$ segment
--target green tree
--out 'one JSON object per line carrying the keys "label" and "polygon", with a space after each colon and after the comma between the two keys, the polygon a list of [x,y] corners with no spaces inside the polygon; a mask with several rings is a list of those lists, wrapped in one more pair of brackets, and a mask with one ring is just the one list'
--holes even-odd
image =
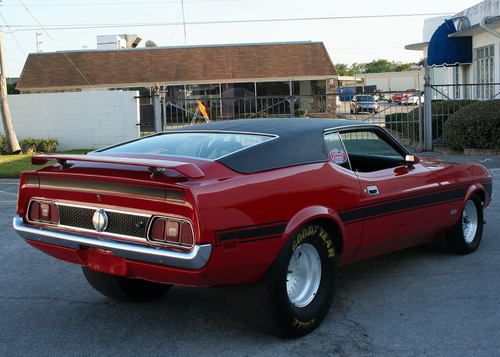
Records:
{"label": "green tree", "polygon": [[16,85],[16,83],[11,83],[13,84],[7,84],[7,93],[10,94],[17,94],[21,93],[19,91],[15,89]]}
{"label": "green tree", "polygon": [[350,68],[347,64],[339,63],[335,65],[337,73],[340,76],[348,76],[352,75],[352,72]]}
{"label": "green tree", "polygon": [[366,64],[362,63],[353,63],[350,68],[352,73],[354,74],[357,73],[365,73],[366,71]]}
{"label": "green tree", "polygon": [[380,60],[375,60],[371,62],[366,64],[365,67],[366,68],[365,73],[376,73],[387,72],[392,71],[394,67],[394,63],[384,59],[378,59]]}
{"label": "green tree", "polygon": [[393,71],[399,72],[400,71],[407,71],[411,69],[411,65],[413,64],[407,63],[395,63],[394,66]]}

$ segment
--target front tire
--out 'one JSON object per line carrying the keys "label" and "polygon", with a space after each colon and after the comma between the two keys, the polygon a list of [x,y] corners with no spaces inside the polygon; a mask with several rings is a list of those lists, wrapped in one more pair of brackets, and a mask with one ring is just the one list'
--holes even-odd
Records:
{"label": "front tire", "polygon": [[456,254],[469,254],[474,252],[478,248],[482,238],[483,224],[483,206],[481,201],[477,195],[472,195],[467,201],[461,213],[460,219],[453,227],[446,237],[446,239],[449,249]]}
{"label": "front tire", "polygon": [[247,287],[235,287],[236,299],[232,298],[233,303],[238,300],[239,310],[244,320],[252,326],[281,337],[292,338],[304,336],[318,327],[330,309],[335,291],[337,271],[337,252],[333,236],[322,226],[315,224],[302,226],[285,245],[276,260],[263,278],[258,284]]}
{"label": "front tire", "polygon": [[171,285],[161,284],[139,279],[116,276],[92,270],[82,266],[83,273],[86,279],[93,288],[102,294],[112,299],[130,302],[144,302],[158,299],[164,295],[171,287]]}

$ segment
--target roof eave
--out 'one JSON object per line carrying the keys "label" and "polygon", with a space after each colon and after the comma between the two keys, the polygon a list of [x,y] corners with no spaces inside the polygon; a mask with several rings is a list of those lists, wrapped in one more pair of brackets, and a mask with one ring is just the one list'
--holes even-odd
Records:
{"label": "roof eave", "polygon": [[427,46],[428,48],[429,42],[421,42],[419,43],[409,44],[405,46],[405,49],[407,50],[424,51]]}

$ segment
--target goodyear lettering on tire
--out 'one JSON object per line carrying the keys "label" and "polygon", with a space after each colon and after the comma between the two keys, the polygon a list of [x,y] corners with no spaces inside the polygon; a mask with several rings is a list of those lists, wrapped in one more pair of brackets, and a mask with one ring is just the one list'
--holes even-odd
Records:
{"label": "goodyear lettering on tire", "polygon": [[315,319],[312,319],[306,322],[298,320],[296,317],[292,323],[292,326],[298,329],[308,329],[315,325]]}
{"label": "goodyear lettering on tire", "polygon": [[303,228],[300,233],[296,236],[295,240],[292,245],[292,251],[295,251],[298,246],[302,243],[302,241],[308,237],[315,235],[318,231],[319,226],[308,226],[310,227]]}
{"label": "goodyear lettering on tire", "polygon": [[323,243],[327,249],[328,254],[328,258],[333,258],[335,255],[335,251],[333,242],[328,233],[325,229],[321,228],[320,227],[319,234],[320,238],[322,239]]}
{"label": "goodyear lettering on tire", "polygon": [[328,232],[323,228],[319,226],[308,226],[310,227],[303,228],[297,235],[292,245],[292,251],[295,251],[298,246],[307,238],[314,235],[318,235],[321,239],[327,250],[328,254],[328,258],[333,258],[335,255],[335,248],[332,240]]}

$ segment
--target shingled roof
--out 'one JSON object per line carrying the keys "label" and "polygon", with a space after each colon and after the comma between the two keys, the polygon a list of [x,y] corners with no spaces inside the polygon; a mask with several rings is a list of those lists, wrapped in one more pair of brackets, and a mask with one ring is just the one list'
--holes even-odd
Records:
{"label": "shingled roof", "polygon": [[45,53],[32,53],[28,57],[16,88],[23,92],[39,92],[98,88],[146,86],[157,84],[223,82],[266,79],[286,79],[316,77],[327,77],[336,75],[336,70],[322,42],[292,42],[284,43],[171,47],[164,47],[112,50],[92,50]]}

